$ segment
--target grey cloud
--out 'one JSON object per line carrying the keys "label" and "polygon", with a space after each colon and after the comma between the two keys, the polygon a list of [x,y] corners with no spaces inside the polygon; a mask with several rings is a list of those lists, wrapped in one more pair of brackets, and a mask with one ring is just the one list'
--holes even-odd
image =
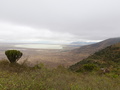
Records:
{"label": "grey cloud", "polygon": [[[31,27],[36,28],[39,30],[42,28],[44,28],[49,30],[52,32],[64,33],[68,33],[76,37],[73,38],[76,39],[86,39],[97,40],[104,39],[112,37],[119,37],[120,29],[120,25],[119,27],[120,21],[120,0],[0,0],[0,20],[2,21],[11,22],[15,23],[19,25],[23,25]],[[39,37],[40,39],[40,36],[36,36]]]}

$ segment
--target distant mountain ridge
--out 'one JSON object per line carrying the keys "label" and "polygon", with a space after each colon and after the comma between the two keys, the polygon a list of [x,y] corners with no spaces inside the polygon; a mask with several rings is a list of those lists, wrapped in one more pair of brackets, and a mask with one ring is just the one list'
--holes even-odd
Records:
{"label": "distant mountain ridge", "polygon": [[106,47],[120,42],[120,37],[118,38],[112,38],[102,41],[101,42],[89,45],[82,46],[79,48],[72,50],[72,52],[78,54],[82,53],[86,53],[91,54],[97,51]]}
{"label": "distant mountain ridge", "polygon": [[69,55],[73,56],[75,58],[71,61],[74,63],[75,63],[84,59],[98,51],[107,47],[114,44],[119,43],[120,43],[120,37],[118,38],[113,38],[107,39],[103,41],[93,44],[89,45],[85,45],[78,48],[74,49],[70,51],[69,50]]}
{"label": "distant mountain ridge", "polygon": [[70,44],[82,45],[86,45],[95,43],[97,42],[84,42],[76,41],[78,42],[73,42]]}

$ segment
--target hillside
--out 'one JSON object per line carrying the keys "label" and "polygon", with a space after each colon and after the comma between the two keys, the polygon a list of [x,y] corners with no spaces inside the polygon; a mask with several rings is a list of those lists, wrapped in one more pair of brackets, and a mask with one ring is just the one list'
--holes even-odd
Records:
{"label": "hillside", "polygon": [[[77,73],[70,70],[61,65],[55,68],[49,68],[47,65],[47,67],[42,63],[36,63],[38,64],[30,68],[27,64],[28,61],[29,63],[29,59],[27,59],[23,62],[21,64],[17,63],[11,63],[7,61],[9,60],[0,60],[0,90],[120,90],[120,77],[119,73],[120,71],[119,67],[120,63],[120,43],[110,46],[96,53],[83,61],[76,64],[77,65],[72,65],[74,66],[73,70],[77,71],[79,71],[81,66],[84,64],[92,63],[90,64],[96,66],[98,66],[94,68],[97,70],[99,65],[99,68],[103,68],[107,67],[108,68],[112,68],[112,70],[116,73],[100,74],[96,72],[89,72]],[[57,59],[53,58],[54,61]],[[76,66],[78,69],[76,70]]]}
{"label": "hillside", "polygon": [[69,68],[74,71],[79,71],[82,67],[83,69],[84,65],[89,64],[90,65],[91,64],[99,68],[100,69],[101,68],[105,68],[111,70],[111,71],[115,69],[120,70],[120,43],[119,43],[109,46],[106,48],[94,53],[94,54],[83,60],[79,62],[74,65],[73,65]]}
{"label": "hillside", "polygon": [[16,64],[11,64],[7,61],[0,61],[0,90],[120,90],[120,84],[119,86],[120,78],[120,77],[115,77],[114,79],[113,75],[111,76],[103,75],[101,76],[97,74],[87,73],[89,74],[80,73],[76,73],[72,72],[61,66],[58,67],[53,69],[47,68],[42,64],[39,64],[33,67],[29,67],[23,64],[22,65]]}
{"label": "hillside", "polygon": [[86,58],[97,51],[98,51],[107,47],[108,46],[115,44],[120,42],[120,38],[112,38],[105,40],[98,43],[93,44],[89,45],[81,46],[80,48],[76,48],[76,49],[70,51],[70,53],[72,53],[74,57],[76,57],[74,60],[75,63]]}
{"label": "hillside", "polygon": [[77,54],[83,53],[87,53],[91,54],[97,51],[106,47],[120,42],[120,38],[111,38],[106,40],[105,40],[101,42],[89,45],[86,45],[81,47],[77,49],[74,49],[73,52]]}

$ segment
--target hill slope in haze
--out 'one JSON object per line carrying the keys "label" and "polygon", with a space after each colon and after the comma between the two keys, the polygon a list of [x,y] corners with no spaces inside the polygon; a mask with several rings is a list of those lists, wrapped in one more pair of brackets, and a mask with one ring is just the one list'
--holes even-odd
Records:
{"label": "hill slope in haze", "polygon": [[83,60],[79,62],[74,65],[73,65],[69,68],[74,71],[78,71],[81,67],[82,69],[84,65],[90,65],[97,66],[99,68],[105,68],[113,70],[116,69],[120,70],[120,43],[119,43],[109,46],[106,48],[94,53],[94,54]]}
{"label": "hill slope in haze", "polygon": [[81,46],[80,48],[76,48],[76,49],[70,51],[70,54],[71,52],[73,56],[76,57],[74,60],[75,63],[86,58],[91,55],[97,51],[98,51],[107,47],[108,46],[115,44],[120,42],[120,38],[112,38],[105,40],[101,42],[89,45]]}
{"label": "hill slope in haze", "polygon": [[101,42],[89,45],[86,45],[72,51],[75,53],[79,53],[77,54],[82,53],[87,53],[91,54],[97,51],[106,47],[120,42],[120,38],[112,38],[105,40]]}

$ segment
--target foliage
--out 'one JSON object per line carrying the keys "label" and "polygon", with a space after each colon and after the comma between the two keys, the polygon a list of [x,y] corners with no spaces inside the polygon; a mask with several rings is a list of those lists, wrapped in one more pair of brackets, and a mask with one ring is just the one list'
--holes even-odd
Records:
{"label": "foliage", "polygon": [[9,50],[5,51],[5,54],[11,63],[16,63],[21,57],[23,55],[22,52],[21,52],[17,50]]}
{"label": "foliage", "polygon": [[96,64],[90,63],[86,64],[84,64],[75,72],[86,72],[86,71],[90,72],[99,70],[99,68]]}
{"label": "foliage", "polygon": [[[97,66],[99,66],[97,67],[101,69],[99,70],[103,69],[104,72],[113,72],[117,74],[120,74],[120,67],[119,69],[120,65],[120,43],[117,43],[117,44],[109,46],[106,48],[94,53],[94,54],[83,60],[71,66],[70,67],[69,69],[73,71],[78,71],[82,69],[83,67],[81,66],[84,66],[84,69],[88,70],[90,69],[91,71],[93,67],[94,69],[94,66],[92,66],[93,64]],[[98,72],[102,72],[100,71],[98,70]]]}
{"label": "foliage", "polygon": [[94,64],[84,64],[83,67],[86,71],[90,71],[97,70],[97,66]]}
{"label": "foliage", "polygon": [[29,67],[17,64],[11,64],[6,60],[2,61],[0,61],[0,90],[120,90],[120,77],[114,74],[113,73],[108,75],[109,74],[103,75],[99,75],[96,73],[86,73],[88,74],[82,73],[75,73],[71,71],[70,71],[64,67],[60,66],[56,68],[51,69],[45,68],[47,67],[41,67],[41,65],[42,64],[38,65],[42,68],[39,68]]}

